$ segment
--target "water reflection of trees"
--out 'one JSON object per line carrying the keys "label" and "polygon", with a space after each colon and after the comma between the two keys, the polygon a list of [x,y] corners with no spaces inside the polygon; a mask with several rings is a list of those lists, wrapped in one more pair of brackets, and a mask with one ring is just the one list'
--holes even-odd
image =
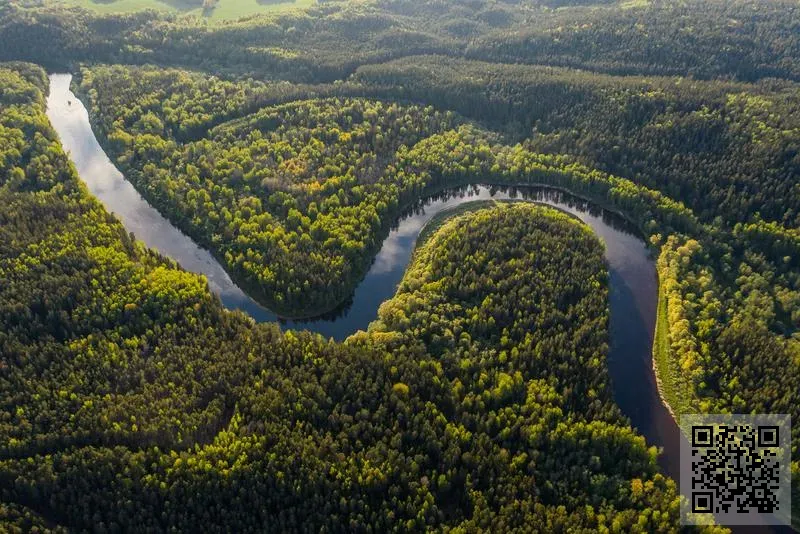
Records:
{"label": "water reflection of trees", "polygon": [[[478,199],[482,192],[488,192],[491,197],[506,197],[523,201],[542,203],[562,210],[575,215],[588,215],[616,231],[641,238],[639,230],[621,215],[600,206],[591,201],[573,194],[566,190],[545,186],[514,186],[469,184],[445,189],[418,200],[408,207],[391,226],[391,232],[397,231],[401,223],[419,217],[423,222],[432,216],[431,210],[453,200],[459,200],[465,202]],[[284,328],[292,328],[316,330],[321,323],[325,323],[329,327],[337,321],[361,310],[354,309],[354,300],[356,289],[368,281],[369,273],[358,284],[349,298],[335,309],[322,315],[305,319],[293,320],[278,319]],[[414,238],[407,246],[411,250],[416,242]]]}
{"label": "water reflection of trees", "polygon": [[577,214],[586,214],[599,219],[605,224],[615,230],[642,238],[641,233],[637,227],[620,214],[604,208],[589,200],[578,196],[566,190],[548,186],[518,185],[511,186],[501,185],[487,185],[469,184],[443,190],[418,200],[406,209],[391,227],[393,231],[397,229],[400,223],[408,219],[422,215],[437,204],[447,202],[454,199],[467,199],[479,196],[482,190],[488,190],[489,194],[493,197],[503,194],[510,198],[547,204]]}

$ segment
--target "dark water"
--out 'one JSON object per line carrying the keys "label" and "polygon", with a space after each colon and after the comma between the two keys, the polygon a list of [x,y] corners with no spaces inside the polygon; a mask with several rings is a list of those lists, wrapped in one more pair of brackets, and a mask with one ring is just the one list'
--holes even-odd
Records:
{"label": "dark water", "polygon": [[[436,214],[465,202],[483,199],[525,199],[551,205],[574,215],[591,227],[604,243],[610,272],[611,339],[609,365],[616,401],[649,443],[663,447],[660,463],[668,475],[678,478],[679,433],[675,423],[661,402],[657,390],[651,355],[657,302],[657,279],[654,264],[644,243],[621,217],[565,192],[548,188],[520,188],[474,186],[448,191],[423,201],[401,218],[388,236],[364,280],[358,285],[350,301],[328,317],[304,321],[281,321],[284,328],[308,329],[336,339],[343,339],[360,329],[365,329],[376,317],[379,305],[393,296],[409,262],[418,235],[423,226]],[[92,132],[86,109],[69,90],[70,76],[55,74],[50,76],[51,90],[48,100],[48,116],[90,191],[141,241],[179,263],[183,268],[206,276],[211,288],[228,308],[244,310],[258,321],[276,321],[278,317],[255,302],[236,286],[213,256],[175,228],[143,199],[106,156]]]}

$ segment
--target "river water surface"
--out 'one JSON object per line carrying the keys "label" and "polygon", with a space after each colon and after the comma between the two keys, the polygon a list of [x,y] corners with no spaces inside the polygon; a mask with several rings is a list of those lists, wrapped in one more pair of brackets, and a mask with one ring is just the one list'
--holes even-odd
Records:
{"label": "river water surface", "polygon": [[664,447],[659,462],[668,475],[678,479],[679,431],[658,394],[651,356],[657,303],[657,278],[654,264],[644,243],[621,217],[566,192],[550,188],[532,187],[512,188],[480,185],[449,190],[422,201],[399,219],[384,242],[365,278],[357,287],[350,301],[326,317],[300,321],[283,320],[257,303],[240,289],[211,254],[192,241],[145,201],[108,158],[93,133],[86,109],[70,90],[71,75],[54,73],[50,78],[50,94],[47,101],[47,114],[82,179],[94,195],[121,220],[125,228],[148,246],[179,263],[183,268],[206,276],[210,286],[227,308],[243,310],[258,321],[280,321],[283,328],[308,329],[340,340],[367,326],[376,318],[379,305],[393,296],[410,260],[420,229],[436,214],[466,202],[484,199],[525,199],[553,206],[574,215],[591,227],[604,243],[610,278],[610,351],[608,363],[616,402],[650,444]]}

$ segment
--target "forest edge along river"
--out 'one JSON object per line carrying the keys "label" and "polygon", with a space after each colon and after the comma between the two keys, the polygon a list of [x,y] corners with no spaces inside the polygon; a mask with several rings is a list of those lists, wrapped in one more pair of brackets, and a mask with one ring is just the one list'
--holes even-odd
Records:
{"label": "forest edge along river", "polygon": [[649,444],[663,447],[659,462],[666,474],[677,480],[679,471],[679,429],[660,397],[652,362],[652,351],[657,303],[658,282],[654,263],[646,245],[624,218],[565,191],[544,187],[511,187],[479,185],[449,189],[421,201],[398,220],[383,243],[364,279],[359,283],[350,301],[334,313],[312,320],[283,320],[257,303],[238,287],[210,252],[200,247],[145,201],[109,159],[93,133],[86,108],[70,90],[71,74],[51,74],[47,114],[65,149],[91,193],[121,220],[125,228],[148,246],[175,261],[186,270],[205,275],[212,290],[227,308],[243,310],[257,321],[280,321],[283,328],[307,329],[335,339],[342,339],[359,330],[365,330],[376,317],[379,305],[393,296],[411,258],[417,238],[425,224],[437,214],[467,202],[490,199],[522,199],[552,206],[575,216],[591,227],[604,243],[610,281],[610,348],[608,364],[615,400]]}

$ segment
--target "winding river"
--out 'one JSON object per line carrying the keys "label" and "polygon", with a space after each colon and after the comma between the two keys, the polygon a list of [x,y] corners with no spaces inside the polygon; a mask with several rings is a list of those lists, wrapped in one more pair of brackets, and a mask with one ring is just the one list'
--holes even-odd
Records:
{"label": "winding river", "polygon": [[621,217],[566,192],[549,188],[525,187],[514,188],[479,185],[449,190],[420,202],[400,218],[384,242],[365,278],[357,287],[350,301],[326,317],[300,321],[283,320],[251,299],[239,288],[212,255],[181,232],[145,201],[108,158],[93,134],[86,109],[70,90],[71,75],[54,73],[50,78],[50,92],[47,102],[47,114],[82,179],[94,195],[121,220],[126,229],[147,245],[179,263],[183,268],[206,276],[210,286],[227,308],[243,310],[258,321],[280,321],[284,328],[308,329],[341,340],[363,328],[376,318],[379,305],[393,296],[410,260],[420,229],[436,214],[466,202],[483,199],[524,199],[552,206],[574,215],[591,227],[604,243],[610,274],[610,346],[609,365],[615,399],[623,411],[649,443],[664,448],[659,461],[666,474],[678,480],[679,430],[659,397],[651,356],[657,303],[657,278],[654,264],[645,244]]}

